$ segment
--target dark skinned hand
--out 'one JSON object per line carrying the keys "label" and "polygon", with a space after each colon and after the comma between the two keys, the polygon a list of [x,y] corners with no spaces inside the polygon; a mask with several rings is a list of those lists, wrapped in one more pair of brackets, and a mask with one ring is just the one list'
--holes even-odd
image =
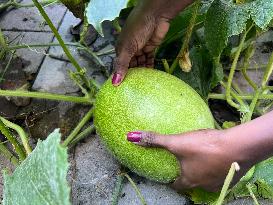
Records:
{"label": "dark skinned hand", "polygon": [[122,31],[120,35],[117,43],[116,50],[117,56],[114,65],[115,72],[113,76],[112,81],[113,85],[118,86],[122,82],[125,77],[129,67],[154,67],[154,54],[155,48],[160,45],[167,32],[169,28],[170,20],[174,18],[177,14],[194,0],[140,0],[137,6],[133,10],[129,16]]}
{"label": "dark skinned hand", "polygon": [[174,135],[162,135],[151,132],[147,132],[137,131],[128,133],[127,138],[130,141],[140,146],[153,147],[160,147],[168,150],[176,156],[181,166],[181,173],[172,186],[178,190],[185,190],[199,187],[209,191],[219,191],[223,184],[227,174],[233,162],[237,162],[241,168],[235,175],[232,185],[239,181],[242,176],[255,164],[273,155],[273,128],[272,124],[273,118],[273,110],[271,112],[261,117],[244,124],[225,130],[216,130],[210,129],[197,131]]}

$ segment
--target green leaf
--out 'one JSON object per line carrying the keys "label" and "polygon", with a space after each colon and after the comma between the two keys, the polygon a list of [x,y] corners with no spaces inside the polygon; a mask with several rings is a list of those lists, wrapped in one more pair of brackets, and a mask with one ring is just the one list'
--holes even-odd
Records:
{"label": "green leaf", "polygon": [[215,87],[221,80],[222,82],[222,80],[224,76],[223,69],[222,65],[220,61],[220,55],[219,57],[215,57],[213,58],[212,73],[211,85],[210,87],[211,89]]}
{"label": "green leaf", "polygon": [[194,189],[188,192],[187,194],[191,196],[191,200],[195,203],[193,204],[213,204],[213,202],[214,202],[218,199],[219,195],[219,193],[207,192],[202,189],[196,188],[198,189]]}
{"label": "green leaf", "polygon": [[213,56],[218,57],[226,46],[229,37],[240,34],[246,27],[246,23],[250,16],[248,12],[248,6],[245,4],[240,5],[236,5],[231,1],[215,0],[212,4],[207,13],[205,23],[205,37],[207,44],[207,46]]}
{"label": "green leaf", "polygon": [[236,126],[236,123],[232,121],[225,121],[222,126],[223,129],[226,129],[231,128]]}
{"label": "green leaf", "polygon": [[105,20],[109,20],[111,21],[118,17],[121,10],[127,7],[129,0],[111,0],[113,1],[105,0],[91,0],[88,4],[87,9],[86,7],[86,12],[88,23],[93,25],[95,29],[99,32],[99,34],[103,36],[102,25],[102,24]]}
{"label": "green leaf", "polygon": [[226,198],[230,199],[235,198],[251,196],[246,186],[249,182],[253,193],[254,193],[257,198],[273,199],[273,178],[272,180],[273,172],[273,157],[266,160],[255,165],[255,170],[253,175],[251,179],[247,181],[240,181],[231,191],[228,197]]}
{"label": "green leaf", "polygon": [[255,172],[253,176],[252,182],[255,182],[257,180],[263,180],[271,186],[271,187],[273,191],[273,177],[272,179],[273,173],[273,157],[272,157],[256,165]]}
{"label": "green leaf", "polygon": [[206,48],[200,47],[197,48],[195,47],[190,50],[190,58],[192,63],[192,67],[191,72],[186,73],[181,70],[180,68],[176,68],[174,74],[175,75],[187,83],[196,90],[199,94],[205,98],[206,98],[210,90],[211,74],[211,69],[212,65],[211,58]]}
{"label": "green leaf", "polygon": [[270,23],[273,18],[273,1],[271,0],[257,0],[253,2],[251,2],[249,7],[250,9],[250,13],[253,20],[256,24],[258,26],[263,29],[265,29]]}
{"label": "green leaf", "polygon": [[69,198],[70,189],[66,180],[66,176],[68,169],[67,154],[67,150],[60,145],[60,134],[58,130],[55,130],[44,142],[38,142],[37,147],[21,165],[17,168],[11,176],[4,172],[4,196],[3,205],[40,205],[44,204],[53,205],[70,205]]}

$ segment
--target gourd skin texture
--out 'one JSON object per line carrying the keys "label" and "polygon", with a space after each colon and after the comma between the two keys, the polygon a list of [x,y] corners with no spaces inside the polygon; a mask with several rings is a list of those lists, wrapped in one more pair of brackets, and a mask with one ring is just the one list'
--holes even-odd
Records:
{"label": "gourd skin texture", "polygon": [[214,120],[208,107],[201,97],[188,85],[179,79],[171,75],[161,71],[145,68],[135,68],[129,70],[124,81],[117,87],[113,86],[110,79],[105,83],[96,97],[95,110],[94,114],[95,118],[95,125],[99,134],[106,146],[122,164],[137,174],[162,183],[168,183],[176,179],[180,172],[180,166],[175,156],[166,150],[159,148],[146,148],[139,146],[127,141],[127,133],[133,131],[151,131],[163,134],[177,134],[189,131],[208,128],[214,128]]}

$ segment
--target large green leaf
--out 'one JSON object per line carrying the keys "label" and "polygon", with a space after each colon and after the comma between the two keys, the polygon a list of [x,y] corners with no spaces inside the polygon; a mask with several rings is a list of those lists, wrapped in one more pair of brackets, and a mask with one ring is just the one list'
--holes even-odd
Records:
{"label": "large green leaf", "polygon": [[67,150],[60,145],[60,134],[58,130],[56,130],[44,141],[38,143],[36,148],[29,156],[14,172],[10,177],[6,172],[4,175],[4,196],[3,205],[41,205],[45,204],[52,205],[70,205],[69,197],[70,189],[66,180],[67,170],[68,172]]}
{"label": "large green leaf", "polygon": [[243,32],[246,27],[247,20],[252,19],[259,28],[264,29],[270,24],[273,17],[273,0],[256,0],[251,2],[247,1],[247,3],[241,4],[236,4],[231,0],[215,0],[211,5],[207,12],[205,23],[205,36],[208,48],[213,56],[219,56],[227,44],[228,38],[234,35],[237,35]]}
{"label": "large green leaf", "polygon": [[207,13],[205,23],[205,37],[207,44],[208,48],[212,55],[216,57],[220,55],[227,44],[228,38],[231,36],[240,34],[246,27],[246,23],[250,16],[247,9],[248,7],[245,5],[236,5],[231,1],[215,0],[212,4]]}
{"label": "large green leaf", "polygon": [[126,8],[129,1],[130,0],[110,0],[112,1],[106,0],[90,0],[90,1],[86,9],[86,12],[88,23],[92,24],[99,33],[103,36],[102,25],[103,21],[108,20],[113,20],[117,17],[119,16],[120,12],[123,8]]}
{"label": "large green leaf", "polygon": [[256,25],[263,29],[265,29],[270,23],[273,18],[273,1],[271,0],[257,0],[255,1],[250,3],[249,9],[250,11],[251,16]]}

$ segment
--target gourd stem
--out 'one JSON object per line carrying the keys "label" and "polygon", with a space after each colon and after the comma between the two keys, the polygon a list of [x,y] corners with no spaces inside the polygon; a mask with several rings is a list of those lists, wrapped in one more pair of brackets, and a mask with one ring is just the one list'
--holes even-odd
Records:
{"label": "gourd stem", "polygon": [[0,121],[1,119],[3,123],[8,127],[16,131],[21,139],[23,145],[27,154],[29,155],[32,151],[31,147],[30,147],[28,139],[28,135],[26,133],[20,126],[13,123],[1,117],[0,116]]}
{"label": "gourd stem", "polygon": [[[226,96],[225,94],[221,94],[211,93],[208,95],[208,99],[226,100]],[[260,100],[272,100],[273,98],[273,94],[262,94],[257,98]],[[251,100],[253,99],[255,94],[254,95],[252,94],[243,94],[241,95],[236,95],[239,97],[243,100]]]}
{"label": "gourd stem", "polygon": [[86,97],[69,96],[57,94],[48,93],[40,92],[34,92],[18,90],[0,90],[0,96],[21,97],[25,97],[34,98],[51,100],[62,101],[72,102],[76,103],[87,104],[92,104],[93,102],[92,100]]}
{"label": "gourd stem", "polygon": [[20,161],[23,161],[26,157],[26,155],[21,144],[18,141],[11,133],[1,119],[0,120],[0,130],[1,132],[7,139],[12,145],[16,153],[18,154]]}
{"label": "gourd stem", "polygon": [[13,165],[17,166],[19,163],[18,159],[9,151],[3,143],[0,143],[0,154],[1,154],[9,160]]}
{"label": "gourd stem", "polygon": [[75,137],[69,144],[69,148],[73,147],[74,146],[80,141],[86,137],[86,136],[95,131],[95,129],[94,125],[90,125],[92,126],[89,126]]}
{"label": "gourd stem", "polygon": [[[66,46],[62,38],[55,27],[50,19],[41,5],[38,1],[39,0],[32,0],[35,5],[47,23],[57,39],[63,49],[63,50],[72,64],[73,64],[77,71],[80,72],[83,70],[81,67],[72,55],[68,48]],[[82,80],[89,90],[91,89],[90,81],[83,75],[81,77]]]}
{"label": "gourd stem", "polygon": [[252,185],[248,184],[246,186],[250,194],[251,198],[252,198],[255,205],[259,205],[259,203],[251,188],[251,186]]}
{"label": "gourd stem", "polygon": [[222,205],[224,201],[224,197],[225,198],[228,191],[228,189],[232,181],[236,171],[239,171],[240,168],[237,162],[233,162],[230,169],[224,182],[224,184],[221,191],[220,195],[216,203],[214,204],[217,205]]}
{"label": "gourd stem", "polygon": [[84,116],[80,122],[75,128],[72,132],[66,139],[63,143],[63,147],[64,145],[65,147],[69,145],[74,139],[83,127],[91,118],[93,114],[93,109],[94,108],[90,109],[88,113]]}
{"label": "gourd stem", "polygon": [[197,0],[194,4],[194,9],[192,13],[193,13],[191,18],[190,21],[189,25],[185,34],[185,38],[183,39],[183,43],[178,55],[177,56],[171,66],[169,70],[169,73],[172,74],[177,66],[180,59],[184,56],[186,52],[188,52],[189,43],[192,35],[193,29],[195,25],[196,19],[198,15],[198,13],[200,6],[201,3],[200,0]]}
{"label": "gourd stem", "polygon": [[240,107],[239,105],[232,100],[231,91],[231,86],[236,67],[237,67],[238,60],[240,56],[244,43],[245,39],[246,39],[247,31],[245,31],[242,37],[233,61],[230,71],[227,84],[226,93],[226,99],[228,103],[229,104],[237,109],[241,108]]}
{"label": "gourd stem", "polygon": [[132,179],[127,173],[123,173],[123,174],[128,180],[129,181],[136,192],[141,201],[141,202],[143,205],[147,205],[147,204],[143,196],[138,188]]}

